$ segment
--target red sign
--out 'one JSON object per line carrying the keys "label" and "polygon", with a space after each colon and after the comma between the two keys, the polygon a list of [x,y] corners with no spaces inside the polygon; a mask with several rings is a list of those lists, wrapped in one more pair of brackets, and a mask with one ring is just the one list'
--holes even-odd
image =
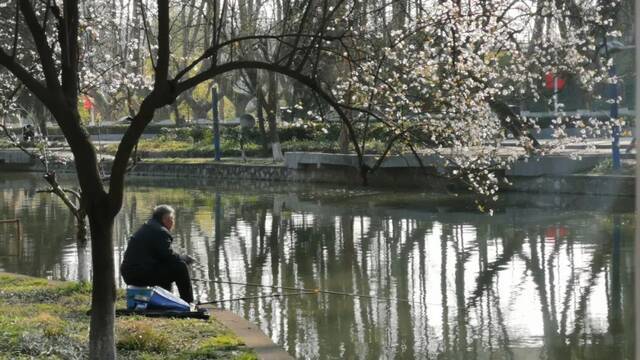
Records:
{"label": "red sign", "polygon": [[545,76],[545,86],[548,90],[552,90],[552,91],[556,89],[556,86],[554,86],[554,81],[558,82],[557,83],[557,89],[558,91],[563,89],[565,85],[565,80],[559,77],[554,77],[554,73],[548,72]]}
{"label": "red sign", "polygon": [[93,102],[91,100],[88,96],[85,96],[84,99],[83,106],[85,110],[91,110],[94,106]]}

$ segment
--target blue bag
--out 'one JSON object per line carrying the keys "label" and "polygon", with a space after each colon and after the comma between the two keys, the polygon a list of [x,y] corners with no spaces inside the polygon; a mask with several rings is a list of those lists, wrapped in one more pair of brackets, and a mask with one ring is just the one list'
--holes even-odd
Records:
{"label": "blue bag", "polygon": [[129,285],[126,290],[127,309],[132,310],[136,309],[139,310],[143,310],[147,308],[148,303],[152,296],[154,291],[152,287],[141,287],[133,286]]}
{"label": "blue bag", "polygon": [[148,303],[147,309],[162,309],[178,311],[183,311],[187,312],[191,310],[189,304],[183,300],[177,297],[170,292],[160,287],[157,286],[153,288],[153,293]]}
{"label": "blue bag", "polygon": [[162,310],[183,311],[187,312],[191,310],[189,304],[174,295],[170,292],[158,286],[152,287],[144,287],[128,286],[126,291],[127,305],[127,309],[132,310],[144,310],[149,309]]}

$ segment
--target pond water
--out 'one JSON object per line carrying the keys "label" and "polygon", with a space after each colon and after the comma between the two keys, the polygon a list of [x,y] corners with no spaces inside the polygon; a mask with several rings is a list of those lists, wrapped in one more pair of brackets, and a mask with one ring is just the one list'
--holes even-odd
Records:
{"label": "pond water", "polygon": [[[221,184],[166,180],[139,179],[130,181],[125,204],[116,221],[115,260],[120,262],[129,235],[147,219],[154,204],[169,203],[177,209],[175,248],[198,259],[192,273],[198,301],[227,300],[223,306],[259,325],[266,334],[297,358],[326,359],[633,359],[633,199],[505,194],[495,208],[494,217],[479,213],[471,199],[414,192],[304,185],[232,182]],[[17,241],[13,224],[0,225],[0,270],[64,280],[86,277],[90,272],[86,250],[79,250],[74,240],[74,221],[58,199],[35,191],[44,185],[38,177],[25,174],[0,174],[0,219],[20,218],[23,224],[22,241]]]}

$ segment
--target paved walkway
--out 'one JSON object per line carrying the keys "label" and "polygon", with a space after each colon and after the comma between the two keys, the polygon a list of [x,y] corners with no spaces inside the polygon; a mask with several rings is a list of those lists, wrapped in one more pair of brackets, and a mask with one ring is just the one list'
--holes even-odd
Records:
{"label": "paved walkway", "polygon": [[258,359],[269,360],[277,360],[281,359],[285,360],[294,358],[276,344],[272,342],[270,338],[262,332],[258,326],[235,314],[230,311],[212,307],[205,306],[214,318],[223,324],[244,341],[245,345],[255,351]]}

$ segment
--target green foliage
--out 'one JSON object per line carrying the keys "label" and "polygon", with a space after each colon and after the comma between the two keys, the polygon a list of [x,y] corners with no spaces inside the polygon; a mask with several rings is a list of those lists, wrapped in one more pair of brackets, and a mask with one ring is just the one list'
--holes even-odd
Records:
{"label": "green foliage", "polygon": [[206,81],[199,84],[193,89],[191,94],[194,100],[200,102],[210,102],[211,100],[211,87],[212,81]]}
{"label": "green foliage", "polygon": [[63,282],[60,286],[56,288],[57,293],[62,296],[69,296],[75,293],[90,295],[92,288],[91,283],[87,282]]}
{"label": "green foliage", "polygon": [[226,97],[223,97],[222,100],[224,104],[224,111],[222,115],[221,113],[222,119],[222,120],[231,119],[235,118],[236,110],[235,105],[231,100]]}
{"label": "green foliage", "polygon": [[157,138],[163,141],[172,140],[183,141],[200,142],[204,140],[206,136],[212,136],[212,131],[211,129],[198,126],[188,127],[173,128],[165,127],[161,128]]}
{"label": "green foliage", "polygon": [[606,158],[598,163],[594,168],[589,171],[589,174],[598,175],[635,175],[635,161],[630,161],[622,160],[621,167],[619,171],[613,171],[613,163],[611,158]]}
{"label": "green foliage", "polygon": [[[214,153],[212,128],[203,126],[188,126],[184,127],[161,127],[156,138],[139,141],[138,154],[143,158],[212,158]],[[279,131],[279,136],[282,146],[282,150],[286,152],[298,151],[336,153],[340,151],[338,140],[341,128],[341,123],[333,123],[329,124],[307,121],[281,127]],[[223,157],[237,157],[241,156],[240,145],[240,126],[221,126],[221,149]],[[258,128],[244,129],[243,134],[245,154],[249,157],[270,157],[270,151],[265,152],[262,147],[263,138]],[[371,123],[367,130],[369,140],[365,145],[365,154],[381,154],[385,149],[386,145],[381,139],[387,138],[386,129],[382,124]],[[114,155],[118,146],[112,144],[107,147],[106,152]],[[402,147],[396,146],[392,152],[404,151]]]}
{"label": "green foliage", "polygon": [[191,129],[192,128],[179,128],[175,129],[175,140],[183,141],[187,141],[192,140]]}
{"label": "green foliage", "polygon": [[211,143],[213,138],[213,131],[211,128],[207,128],[198,126],[199,127],[195,127],[191,128],[191,133],[190,135],[194,142],[198,143],[200,142],[204,142]]}
{"label": "green foliage", "polygon": [[8,139],[2,136],[0,136],[0,149],[5,148],[14,148],[14,145],[9,142]]}
{"label": "green foliage", "polygon": [[219,335],[204,343],[203,346],[213,346],[219,348],[236,348],[245,344],[240,339],[234,335],[230,334],[225,334],[223,335]]}
{"label": "green foliage", "polygon": [[613,164],[612,159],[608,158],[606,159],[601,161],[593,168],[591,172],[594,174],[607,174],[611,172],[612,170]]}
{"label": "green foliage", "polygon": [[[315,122],[310,122],[294,125],[284,126],[278,129],[279,138],[283,142],[291,140],[326,140],[337,141],[339,136],[340,130],[339,124],[332,124],[328,126],[324,124]],[[175,140],[212,143],[213,139],[213,131],[211,127],[195,126],[188,126],[186,127],[163,127],[159,129],[158,137],[163,140]],[[232,140],[238,141],[241,129],[237,126],[229,126],[221,125],[220,132],[221,139]],[[243,137],[247,142],[260,143],[263,137],[257,126],[250,129],[243,129]],[[374,136],[376,135],[375,131],[376,127],[372,127],[370,133]]]}

